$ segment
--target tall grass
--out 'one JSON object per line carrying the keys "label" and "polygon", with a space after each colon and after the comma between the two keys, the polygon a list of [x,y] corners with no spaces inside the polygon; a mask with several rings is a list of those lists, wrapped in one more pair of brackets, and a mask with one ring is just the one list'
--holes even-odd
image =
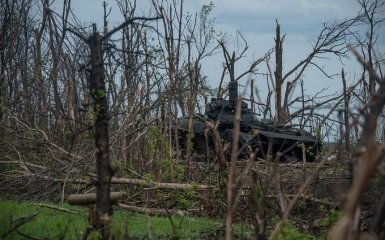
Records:
{"label": "tall grass", "polygon": [[[87,214],[88,216],[88,208],[76,207],[65,204],[55,206],[73,211],[77,213],[69,213],[39,206],[35,203],[29,202],[18,202],[6,200],[0,200],[0,238],[20,221],[20,218],[37,213],[36,217],[22,225],[10,233],[5,239],[25,239],[25,235],[32,238],[39,239],[82,239],[84,233],[88,225]],[[130,212],[120,209],[116,209],[113,216],[114,232],[116,239],[146,239],[149,235],[156,239],[201,239],[203,232],[207,232],[214,231],[222,226],[221,222],[205,218],[197,218],[174,216],[170,219],[165,217],[148,216]],[[243,227],[239,234],[243,235],[242,239],[246,239],[251,231],[247,230]],[[99,239],[95,234],[91,234],[88,239]]]}

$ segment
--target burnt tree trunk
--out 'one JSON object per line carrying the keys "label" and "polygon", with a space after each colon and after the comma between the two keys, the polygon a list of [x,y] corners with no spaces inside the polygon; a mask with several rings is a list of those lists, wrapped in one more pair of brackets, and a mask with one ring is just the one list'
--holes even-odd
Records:
{"label": "burnt tree trunk", "polygon": [[89,43],[91,51],[91,61],[92,65],[91,74],[91,78],[89,84],[91,95],[94,101],[95,124],[94,124],[97,170],[97,181],[96,185],[97,189],[96,212],[95,228],[101,231],[102,235],[102,239],[110,239],[110,226],[112,211],[110,196],[110,191],[112,172],[109,161],[109,155],[108,118],[108,112],[107,95],[105,85],[103,69],[102,37],[98,32],[94,31],[94,35],[90,39]]}
{"label": "burnt tree trunk", "polygon": [[344,119],[345,131],[344,136],[345,150],[350,156],[350,130],[349,113],[350,95],[351,95],[350,91],[351,90],[347,88],[346,82],[344,69],[343,68],[341,72],[343,84],[344,102]]}
{"label": "burnt tree trunk", "polygon": [[275,46],[275,56],[276,66],[274,74],[275,76],[275,82],[276,104],[276,123],[281,124],[284,122],[284,110],[282,106],[282,88],[283,82],[282,73],[283,69],[282,56],[283,49],[282,48],[282,42],[283,40],[280,35],[280,26],[277,21],[276,31]]}

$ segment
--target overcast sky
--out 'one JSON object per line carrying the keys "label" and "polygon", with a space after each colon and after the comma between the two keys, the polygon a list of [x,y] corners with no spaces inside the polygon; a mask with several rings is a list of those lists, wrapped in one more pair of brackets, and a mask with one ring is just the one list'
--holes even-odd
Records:
{"label": "overcast sky", "polygon": [[[281,33],[286,35],[284,46],[284,70],[288,71],[291,67],[306,57],[311,48],[311,44],[316,38],[322,29],[325,22],[344,20],[356,16],[361,7],[353,0],[325,0],[319,1],[307,0],[213,0],[214,8],[211,15],[215,20],[215,29],[224,32],[230,36],[235,37],[237,31],[242,32],[250,46],[250,50],[245,58],[238,68],[238,72],[246,68],[248,63],[261,56],[274,46],[275,27],[277,18],[281,26]],[[72,2],[72,8],[81,21],[87,23],[97,22],[100,28],[103,15],[102,0],[77,0]],[[310,95],[323,89],[329,87],[329,93],[335,93],[340,92],[341,81],[339,77],[332,79],[326,79],[319,71],[310,68],[305,74],[305,87]],[[355,60],[340,62],[336,59],[321,60],[320,64],[330,74],[340,73],[342,65],[349,74],[348,79],[353,80],[360,67]],[[210,68],[203,66],[206,73],[215,88],[220,76],[222,55],[218,55],[210,59]],[[208,4],[210,0],[185,0],[185,9],[189,12],[198,12],[203,4]],[[114,1],[107,1],[112,10],[110,25],[115,26],[123,21]],[[266,89],[262,88],[258,90],[263,95]],[[142,3],[149,0],[138,0],[137,3]],[[383,38],[379,40],[385,46]]]}

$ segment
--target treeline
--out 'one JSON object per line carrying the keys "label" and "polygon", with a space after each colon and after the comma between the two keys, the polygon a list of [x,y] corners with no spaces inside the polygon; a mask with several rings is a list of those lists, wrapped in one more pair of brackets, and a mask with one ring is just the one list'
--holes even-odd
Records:
{"label": "treeline", "polygon": [[[1,119],[3,146],[12,148],[9,161],[14,159],[18,153],[23,154],[22,160],[32,164],[34,156],[24,157],[32,149],[26,150],[37,143],[54,145],[62,150],[42,151],[36,158],[37,163],[47,166],[43,158],[50,162],[58,154],[64,153],[66,157],[62,163],[75,160],[73,154],[87,162],[92,161],[93,152],[92,127],[95,116],[88,86],[90,75],[90,53],[86,44],[75,33],[90,37],[92,29],[80,26],[71,10],[71,1],[65,1],[61,12],[54,12],[50,7],[50,1],[2,1],[1,70]],[[105,64],[104,68],[109,106],[112,155],[122,167],[135,166],[141,168],[153,169],[153,164],[168,158],[170,154],[159,136],[165,134],[164,140],[169,144],[169,140],[166,136],[170,131],[170,123],[178,116],[192,115],[198,103],[197,98],[210,95],[210,88],[200,68],[202,59],[210,56],[215,48],[215,33],[209,15],[212,5],[204,6],[199,14],[186,16],[176,3],[166,6],[153,3],[155,12],[152,17],[163,16],[157,20],[147,20],[152,16],[145,16],[124,28],[112,38],[105,42],[103,49]],[[118,5],[125,19],[134,18],[138,13],[136,6],[127,1],[119,1]],[[110,28],[106,13],[102,32]]]}
{"label": "treeline", "polygon": [[[233,52],[223,33],[215,32],[214,20],[210,16],[214,4],[203,5],[199,13],[187,13],[182,3],[154,1],[148,4],[152,14],[139,12],[136,2],[121,0],[116,2],[125,20],[136,19],[106,41],[103,47],[105,75],[110,117],[111,153],[113,159],[121,169],[133,167],[140,172],[158,168],[157,164],[168,159],[172,163],[181,157],[171,150],[173,121],[179,116],[194,118],[196,113],[204,113],[204,106],[210,96],[221,97],[226,95],[227,81],[249,79],[248,93],[243,99],[250,101],[253,109],[258,109],[263,117],[272,117],[277,124],[298,124],[300,128],[308,127],[318,137],[343,136],[347,148],[360,138],[362,113],[369,109],[364,107],[374,95],[379,83],[364,69],[360,77],[345,80],[347,74],[343,70],[339,75],[344,87],[338,96],[327,96],[323,92],[310,96],[304,92],[306,81],[304,74],[309,66],[316,67],[329,78],[333,75],[323,68],[318,58],[334,56],[340,58],[351,56],[349,48],[359,49],[360,53],[373,68],[381,72],[381,52],[375,51],[382,20],[379,14],[384,5],[377,1],[358,1],[362,9],[355,18],[339,22],[332,22],[325,26],[314,41],[312,50],[291,69],[286,69],[282,60],[284,41],[278,22],[276,28],[275,48],[250,64],[249,69],[236,75],[237,62],[247,53],[249,45],[241,34],[240,51]],[[2,33],[0,37],[1,85],[0,110],[2,147],[6,153],[3,161],[15,162],[12,168],[22,162],[25,171],[32,172],[27,165],[34,164],[43,169],[58,165],[57,169],[66,169],[73,164],[92,168],[93,145],[92,130],[95,113],[92,108],[92,101],[88,86],[90,77],[90,53],[86,43],[78,36],[91,36],[94,29],[81,24],[71,10],[71,1],[63,1],[62,9],[52,10],[51,1],[20,0],[16,1],[3,1],[0,8]],[[223,71],[219,86],[211,86],[202,68],[203,62],[217,52],[222,52],[224,58]],[[258,74],[266,74],[268,94],[261,99],[254,80]],[[104,24],[100,30],[102,34],[113,28],[109,23],[109,5],[104,3]],[[377,139],[382,139],[385,134],[382,127],[377,129]],[[256,69],[261,65],[267,65],[266,73]],[[383,126],[383,113],[378,121]],[[302,89],[299,96],[294,89]],[[85,171],[83,167],[78,170],[79,174]]]}
{"label": "treeline", "polygon": [[[337,136],[337,141],[348,156],[356,146],[364,146],[368,149],[378,144],[379,150],[384,144],[384,103],[383,48],[379,33],[383,28],[384,3],[376,0],[356,0],[362,8],[355,18],[327,23],[312,44],[312,49],[289,70],[283,61],[285,42],[278,21],[275,28],[276,36],[271,49],[250,64],[245,72],[236,71],[238,62],[247,53],[249,46],[243,35],[239,33],[240,44],[235,52],[224,34],[215,31],[215,23],[210,14],[215,6],[211,4],[203,5],[198,13],[187,13],[181,1],[152,1],[148,5],[149,13],[141,12],[135,1],[119,0],[116,3],[125,21],[133,20],[106,40],[103,45],[104,71],[109,109],[110,153],[115,176],[121,176],[178,182],[190,181],[189,169],[180,164],[184,161],[191,162],[192,152],[183,155],[174,148],[176,136],[172,125],[179,116],[194,119],[197,113],[203,114],[205,104],[211,96],[226,97],[227,82],[250,79],[248,94],[243,97],[265,117],[271,116],[276,124],[298,124],[300,128],[308,128],[319,137]],[[89,185],[69,184],[80,178],[91,177],[95,170],[93,128],[94,120],[97,113],[94,109],[89,87],[91,59],[86,37],[98,30],[103,35],[115,27],[109,24],[109,5],[104,4],[103,26],[98,29],[82,25],[72,11],[70,0],[65,0],[61,9],[54,11],[50,0],[5,0],[0,3],[0,147],[1,192],[5,195],[31,199],[43,197],[61,199],[69,192],[86,190]],[[305,74],[309,66],[318,69],[325,77],[342,79],[343,87],[338,96],[326,96],[323,91],[311,96],[307,95],[304,90],[308,82]],[[346,79],[347,74],[342,67],[340,73],[330,73],[322,67],[321,59],[332,56],[343,60],[354,55],[363,66],[361,74]],[[206,60],[218,53],[223,54],[223,68],[219,86],[211,86],[202,68]],[[268,94],[261,99],[254,85],[256,77],[262,74],[266,77]],[[257,66],[266,65],[266,71],[262,72]],[[209,168],[199,179],[210,174]],[[358,204],[352,204],[349,214]],[[294,89],[300,87],[299,95]],[[375,171],[373,166],[367,173]]]}

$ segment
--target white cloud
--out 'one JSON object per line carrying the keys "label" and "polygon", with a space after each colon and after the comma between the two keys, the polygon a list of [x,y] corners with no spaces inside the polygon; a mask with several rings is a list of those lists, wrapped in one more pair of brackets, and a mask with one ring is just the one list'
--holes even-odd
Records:
{"label": "white cloud", "polygon": [[[274,27],[274,20],[277,19],[281,22],[281,24],[286,26],[286,31],[290,32],[295,31],[311,31],[312,29],[321,27],[323,22],[352,17],[358,12],[359,8],[358,4],[349,0],[341,0],[337,1],[331,0],[316,1],[308,0],[239,0],[236,2],[233,0],[213,0],[215,6],[213,14],[219,24],[227,24],[236,26],[247,31],[253,31],[253,27],[260,32],[269,31],[269,28]],[[202,4],[210,1],[201,1]]]}
{"label": "white cloud", "polygon": [[[211,14],[215,19],[215,29],[225,32],[234,37],[237,31],[242,32],[246,38],[250,48],[245,58],[236,67],[238,72],[245,70],[253,59],[263,56],[265,52],[274,47],[275,27],[275,18],[280,22],[282,35],[287,33],[284,48],[284,70],[287,71],[306,56],[310,51],[310,41],[314,40],[323,27],[323,23],[336,20],[342,20],[355,16],[358,12],[360,7],[354,0],[233,0],[184,0],[186,12],[198,12],[203,4],[214,3],[214,8]],[[103,0],[76,0],[71,3],[76,13],[85,23],[97,21],[100,27],[103,15],[102,4]],[[339,79],[330,80],[326,78],[316,68],[310,68],[306,73],[305,85],[308,80],[311,85],[311,92],[316,92],[325,87],[341,85]],[[204,70],[216,88],[221,73],[222,56],[219,54],[207,60],[210,64],[204,65]],[[325,70],[332,74],[340,72],[342,64],[334,59],[320,62],[325,66]],[[110,6],[114,8],[111,17],[111,25],[117,25],[121,20],[120,15],[116,8],[115,1],[109,1]],[[229,46],[231,50],[236,50],[234,46]],[[344,66],[347,70],[351,63]],[[334,86],[333,90],[340,89]]]}

